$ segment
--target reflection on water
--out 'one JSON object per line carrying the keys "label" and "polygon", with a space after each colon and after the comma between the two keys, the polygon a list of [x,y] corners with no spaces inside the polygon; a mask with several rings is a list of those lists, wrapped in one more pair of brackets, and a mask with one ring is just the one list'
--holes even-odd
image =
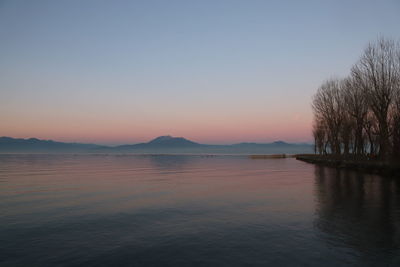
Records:
{"label": "reflection on water", "polygon": [[338,171],[334,169],[325,167],[316,167],[315,173],[317,206],[316,210],[317,214],[315,225],[321,231],[321,235],[330,245],[354,249],[366,264],[400,263],[400,255],[398,255],[400,242],[400,182],[395,179],[384,178],[374,175],[368,175],[350,171]]}
{"label": "reflection on water", "polygon": [[126,155],[0,155],[0,266],[245,266],[288,265],[322,266],[374,266],[378,265],[395,266],[399,264],[399,218],[400,214],[399,183],[394,180],[319,167],[290,159],[252,160],[246,157],[232,156],[204,157],[198,156]]}
{"label": "reflection on water", "polygon": [[183,169],[192,162],[193,162],[194,158],[189,156],[179,155],[147,155],[142,157],[147,157],[149,158],[152,165],[155,169],[162,171],[162,170],[169,171],[177,171],[181,169]]}

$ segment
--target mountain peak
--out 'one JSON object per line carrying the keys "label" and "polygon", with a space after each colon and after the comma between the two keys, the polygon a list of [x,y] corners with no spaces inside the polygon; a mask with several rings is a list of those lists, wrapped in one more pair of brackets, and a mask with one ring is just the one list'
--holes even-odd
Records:
{"label": "mountain peak", "polygon": [[273,142],[273,144],[280,145],[285,145],[289,144],[283,141],[280,140],[278,141]]}
{"label": "mountain peak", "polygon": [[160,136],[155,138],[148,143],[161,142],[169,140],[176,138],[171,136],[171,135],[167,135],[163,136]]}
{"label": "mountain peak", "polygon": [[165,135],[167,136],[160,136],[148,142],[147,144],[156,145],[160,145],[177,146],[196,145],[198,144],[182,137],[174,137],[170,135]]}

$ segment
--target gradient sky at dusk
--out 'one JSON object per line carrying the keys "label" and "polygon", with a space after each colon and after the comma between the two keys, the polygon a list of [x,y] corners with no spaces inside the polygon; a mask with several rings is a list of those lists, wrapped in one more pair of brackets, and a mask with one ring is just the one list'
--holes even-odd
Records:
{"label": "gradient sky at dusk", "polygon": [[0,1],[0,136],[24,137],[109,144],[134,143],[144,141],[166,134],[185,137],[201,143],[233,143],[245,141],[266,142],[281,140],[293,142],[311,142],[311,97],[321,82],[329,77],[346,75],[368,42],[382,35],[396,39],[400,37],[400,1],[254,1],[186,1],[11,1]]}

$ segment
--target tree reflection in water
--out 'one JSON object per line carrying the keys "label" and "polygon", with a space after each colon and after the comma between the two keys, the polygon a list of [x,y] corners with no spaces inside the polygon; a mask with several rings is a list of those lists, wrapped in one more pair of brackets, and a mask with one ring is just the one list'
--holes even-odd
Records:
{"label": "tree reflection in water", "polygon": [[369,264],[378,264],[384,262],[388,264],[395,264],[400,263],[400,253],[399,249],[400,241],[400,184],[397,180],[375,175],[369,175],[347,170],[340,170],[316,165],[315,174],[316,215],[315,226],[320,230],[321,238],[335,248],[340,247],[350,249],[356,253]]}

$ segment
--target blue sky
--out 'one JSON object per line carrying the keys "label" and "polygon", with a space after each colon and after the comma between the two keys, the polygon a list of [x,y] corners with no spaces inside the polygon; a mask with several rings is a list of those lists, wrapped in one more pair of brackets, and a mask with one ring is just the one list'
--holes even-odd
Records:
{"label": "blue sky", "polygon": [[0,1],[0,135],[113,144],[144,141],[159,135],[169,134],[187,137],[199,142],[218,143],[230,143],[238,141],[266,142],[281,139],[295,142],[311,140],[311,97],[322,81],[333,76],[346,76],[368,42],[374,40],[380,35],[398,39],[400,35],[400,1],[83,1],[17,1]]}

